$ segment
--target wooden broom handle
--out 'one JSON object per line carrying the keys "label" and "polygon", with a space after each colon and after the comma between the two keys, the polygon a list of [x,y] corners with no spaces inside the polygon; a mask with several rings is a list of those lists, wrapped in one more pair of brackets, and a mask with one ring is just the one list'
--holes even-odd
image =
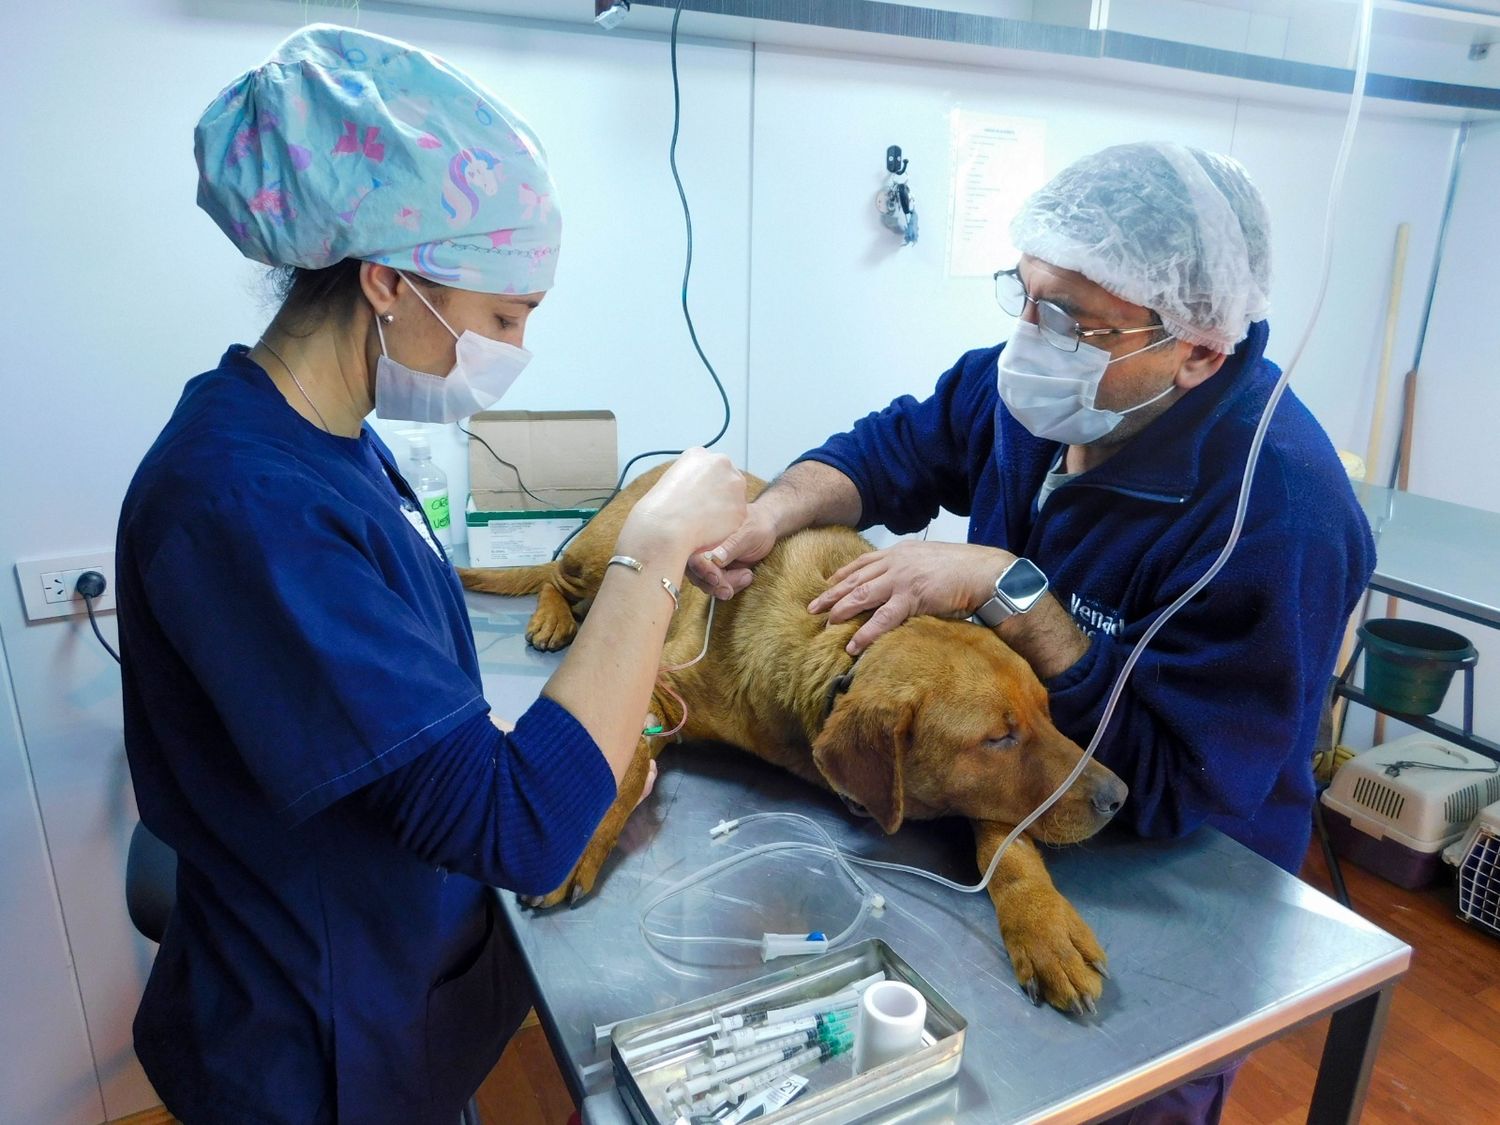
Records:
{"label": "wooden broom handle", "polygon": [[1397,228],[1394,259],[1388,297],[1384,331],[1366,458],[1366,481],[1379,481],[1378,461],[1383,435],[1385,405],[1388,394],[1389,372],[1394,349],[1410,231],[1410,224],[1402,222]]}

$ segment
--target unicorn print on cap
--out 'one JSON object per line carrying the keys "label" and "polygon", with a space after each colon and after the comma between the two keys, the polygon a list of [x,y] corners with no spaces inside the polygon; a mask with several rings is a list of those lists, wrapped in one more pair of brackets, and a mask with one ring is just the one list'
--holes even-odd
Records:
{"label": "unicorn print on cap", "polygon": [[489,197],[494,197],[505,177],[500,170],[501,161],[485,148],[463,149],[451,159],[448,170],[448,182],[444,185],[442,205],[453,223],[467,223],[479,212],[480,203],[477,192],[482,192]]}

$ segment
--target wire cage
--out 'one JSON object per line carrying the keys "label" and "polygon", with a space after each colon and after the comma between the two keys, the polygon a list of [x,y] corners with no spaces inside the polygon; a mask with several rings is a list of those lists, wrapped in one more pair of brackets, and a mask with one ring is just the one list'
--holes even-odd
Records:
{"label": "wire cage", "polygon": [[1500,937],[1500,801],[1483,809],[1460,843],[1452,849],[1456,853],[1458,905],[1460,917]]}

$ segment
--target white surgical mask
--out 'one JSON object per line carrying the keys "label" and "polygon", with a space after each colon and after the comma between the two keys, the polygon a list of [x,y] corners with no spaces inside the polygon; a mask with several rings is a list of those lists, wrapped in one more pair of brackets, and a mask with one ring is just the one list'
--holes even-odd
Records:
{"label": "white surgical mask", "polygon": [[1108,366],[1172,341],[1171,336],[1116,358],[1100,348],[1082,342],[1076,352],[1065,352],[1045,342],[1037,325],[1022,320],[999,356],[998,367],[999,394],[1012,414],[1034,436],[1071,445],[1086,445],[1111,433],[1129,413],[1156,402],[1171,392],[1175,384],[1170,384],[1160,394],[1123,411],[1111,411],[1095,407],[1095,396]]}
{"label": "white surgical mask", "polygon": [[466,330],[460,335],[448,324],[415,283],[411,283],[412,290],[456,339],[456,362],[446,378],[413,369],[388,357],[380,317],[375,318],[382,351],[376,366],[376,413],[380,418],[443,423],[454,422],[490,407],[507,391],[533,356],[528,350]]}

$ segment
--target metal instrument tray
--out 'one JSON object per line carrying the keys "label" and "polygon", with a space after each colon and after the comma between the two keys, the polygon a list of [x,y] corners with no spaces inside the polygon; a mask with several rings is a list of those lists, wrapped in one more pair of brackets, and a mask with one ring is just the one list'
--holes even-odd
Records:
{"label": "metal instrument tray", "polygon": [[801,1072],[811,1079],[807,1090],[785,1107],[760,1121],[789,1125],[856,1122],[952,1077],[960,1069],[967,1021],[924,979],[880,939],[869,939],[845,949],[807,960],[792,967],[662,1011],[621,1022],[612,1029],[610,1052],[618,1090],[637,1125],[671,1125],[678,1118],[667,1115],[666,1088],[685,1077],[688,1058],[702,1057],[688,1046],[661,1056],[627,1063],[623,1052],[628,1048],[701,1025],[713,1009],[782,1006],[833,993],[877,972],[915,987],[927,1001],[923,1046],[915,1052],[855,1076],[851,1051]]}

